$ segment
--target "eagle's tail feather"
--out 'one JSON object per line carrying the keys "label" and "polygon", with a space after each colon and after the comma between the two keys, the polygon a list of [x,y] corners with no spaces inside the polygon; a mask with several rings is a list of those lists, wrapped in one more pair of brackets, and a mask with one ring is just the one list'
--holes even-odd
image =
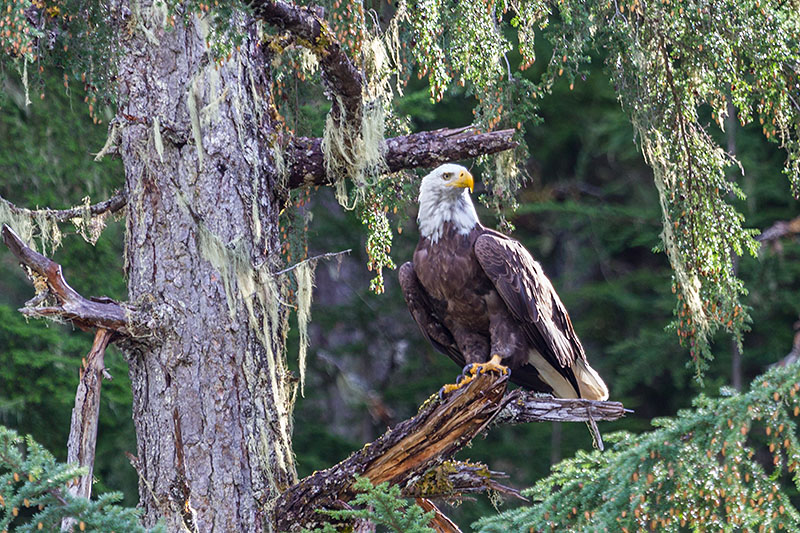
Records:
{"label": "eagle's tail feather", "polygon": [[573,369],[580,391],[580,396],[585,399],[606,401],[609,396],[608,388],[602,379],[594,369],[582,358],[578,357],[574,363]]}

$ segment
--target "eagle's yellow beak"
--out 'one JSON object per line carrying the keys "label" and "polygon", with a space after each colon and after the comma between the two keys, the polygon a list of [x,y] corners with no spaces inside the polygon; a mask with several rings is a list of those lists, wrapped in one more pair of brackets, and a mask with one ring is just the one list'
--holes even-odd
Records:
{"label": "eagle's yellow beak", "polygon": [[462,170],[459,174],[458,178],[449,184],[451,187],[469,188],[471,194],[473,192],[474,184],[474,179],[470,172],[466,170]]}

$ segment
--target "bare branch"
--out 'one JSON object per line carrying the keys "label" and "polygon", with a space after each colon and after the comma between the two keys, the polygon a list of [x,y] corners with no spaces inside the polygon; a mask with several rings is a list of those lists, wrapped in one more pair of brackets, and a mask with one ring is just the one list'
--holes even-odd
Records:
{"label": "bare branch", "polygon": [[292,531],[317,525],[326,518],[316,513],[318,509],[340,509],[354,496],[352,486],[355,476],[367,477],[374,484],[387,482],[401,486],[404,495],[411,497],[458,497],[462,494],[490,490],[522,497],[515,489],[500,484],[494,478],[505,476],[477,463],[446,462],[475,436],[496,423],[521,423],[535,421],[569,421],[614,420],[627,413],[621,403],[545,397],[528,391],[516,390],[504,396],[508,376],[482,374],[441,401],[433,397],[421,407],[418,415],[395,426],[378,439],[335,466],[313,474],[291,487],[278,498],[275,509],[278,531]]}
{"label": "bare branch", "polygon": [[[385,158],[388,172],[421,167],[432,167],[446,162],[472,158],[511,149],[519,144],[513,140],[514,129],[480,133],[475,127],[468,126],[462,128],[434,130],[386,139]],[[309,185],[323,185],[329,183],[332,177],[326,175],[323,153],[321,147],[321,138],[295,138],[291,149],[288,185],[291,189]]]}
{"label": "bare branch", "polygon": [[353,497],[352,485],[355,475],[362,475],[375,484],[386,482],[403,486],[415,481],[432,467],[442,463],[464,446],[487,425],[500,409],[507,382],[507,376],[483,374],[447,397],[443,403],[433,398],[423,406],[418,415],[395,426],[374,442],[369,444],[337,465],[307,477],[283,493],[276,503],[276,529],[280,531],[296,530],[318,524],[325,518],[315,510],[337,508],[337,502],[346,502]]}
{"label": "bare branch", "polygon": [[320,260],[327,260],[337,258],[341,261],[342,257],[351,253],[352,249],[349,249],[337,252],[328,252],[308,258],[293,265],[274,273],[273,276],[278,276],[289,272],[306,263],[311,262],[314,264]]}
{"label": "bare branch", "polygon": [[19,311],[28,316],[46,316],[70,321],[82,329],[102,328],[124,335],[129,335],[129,321],[125,311],[119,303],[107,298],[90,300],[83,297],[67,284],[63,276],[61,266],[48,258],[31,249],[7,225],[3,225],[2,230],[3,241],[10,250],[28,271],[29,276],[33,282],[37,295],[29,304],[38,304],[48,300],[55,300],[55,305],[40,307],[26,306]]}
{"label": "bare branch", "polygon": [[775,241],[788,235],[795,235],[800,233],[800,215],[791,220],[787,221],[776,221],[773,225],[766,229],[759,235],[754,238],[758,241],[765,242]]}
{"label": "bare branch", "polygon": [[544,396],[527,390],[517,389],[506,395],[504,407],[493,421],[493,425],[551,421],[560,422],[588,422],[593,419],[595,421],[612,421],[622,417],[628,412],[621,403],[609,401],[597,401],[582,399],[562,399]]}
{"label": "bare branch", "polygon": [[[6,205],[13,214],[31,216],[43,215],[46,219],[58,222],[63,222],[84,216],[87,212],[87,206],[80,206],[62,210],[56,210],[47,208],[34,210],[19,207],[4,198],[0,197],[0,202]],[[114,213],[125,207],[127,202],[127,198],[124,192],[116,191],[112,197],[104,201],[88,206],[88,213],[94,216],[102,214],[107,212]]]}
{"label": "bare branch", "polygon": [[[105,351],[115,332],[99,328],[96,333],[92,347],[83,362],[80,379],[75,398],[75,405],[72,412],[68,445],[67,462],[77,464],[88,469],[87,473],[68,485],[68,492],[77,497],[90,498],[93,479],[93,473],[99,417],[100,393],[103,376]],[[69,517],[62,519],[62,531],[69,531],[75,520]]]}

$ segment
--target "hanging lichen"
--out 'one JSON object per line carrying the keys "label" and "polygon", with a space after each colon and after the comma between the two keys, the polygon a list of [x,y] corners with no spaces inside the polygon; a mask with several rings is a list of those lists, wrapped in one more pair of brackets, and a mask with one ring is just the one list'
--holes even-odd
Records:
{"label": "hanging lichen", "polygon": [[[246,352],[243,367],[248,388],[252,391],[265,386],[271,387],[271,397],[275,403],[269,409],[265,406],[254,406],[266,415],[274,408],[278,416],[270,419],[277,425],[280,442],[270,445],[271,439],[266,436],[267,428],[258,429],[264,434],[249,441],[248,446],[259,452],[253,457],[268,457],[273,454],[281,469],[288,470],[294,462],[286,454],[291,448],[291,413],[293,408],[295,384],[286,379],[288,372],[283,348],[288,327],[286,320],[287,314],[281,307],[285,300],[286,283],[279,283],[268,269],[268,263],[256,268],[251,263],[247,243],[240,237],[226,244],[200,222],[197,233],[199,252],[221,275],[230,317],[234,320],[239,301],[243,303],[246,309],[248,326],[263,349],[266,366],[251,350]],[[254,369],[264,369],[270,378],[266,378]]]}
{"label": "hanging lichen", "polygon": [[304,395],[304,389],[307,351],[309,343],[308,330],[308,325],[310,321],[311,307],[314,278],[313,266],[310,261],[305,261],[297,265],[294,271],[297,287],[296,295],[297,309],[297,318],[299,338],[299,350],[298,359],[300,379],[300,387],[301,395]]}
{"label": "hanging lichen", "polygon": [[[33,210],[16,207],[0,197],[0,224],[7,224],[26,244],[35,248],[34,243],[38,239],[40,251],[45,254],[51,254],[60,247],[63,236],[59,224],[64,217],[64,211],[60,211],[48,209]],[[106,225],[106,220],[110,213],[106,211],[102,213],[93,215],[91,211],[90,198],[84,197],[82,206],[77,206],[66,210],[70,215],[74,213],[78,215],[70,219],[79,234],[88,242],[95,245]]]}

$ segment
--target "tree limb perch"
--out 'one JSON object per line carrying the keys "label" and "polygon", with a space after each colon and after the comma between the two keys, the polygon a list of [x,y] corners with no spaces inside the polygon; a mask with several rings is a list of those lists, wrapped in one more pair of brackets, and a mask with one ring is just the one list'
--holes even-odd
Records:
{"label": "tree limb perch", "polygon": [[399,424],[337,465],[307,477],[285,491],[277,500],[275,510],[278,531],[293,531],[318,525],[326,519],[316,510],[339,508],[354,496],[352,486],[355,476],[367,477],[374,485],[386,481],[400,486],[404,495],[411,497],[457,497],[462,494],[492,489],[519,497],[518,491],[502,485],[493,479],[504,474],[489,471],[484,465],[449,461],[451,457],[477,435],[495,423],[515,423],[556,420],[565,421],[611,420],[624,416],[625,410],[620,403],[583,400],[565,400],[549,398],[518,390],[506,394],[507,376],[489,373],[482,374],[441,401],[434,397],[424,404],[416,416]]}
{"label": "tree limb perch", "polygon": [[[421,167],[434,167],[442,163],[491,154],[514,148],[519,144],[512,139],[516,130],[512,129],[482,133],[472,126],[457,128],[447,128],[390,138],[385,141],[385,159],[388,172]],[[289,188],[296,188],[309,185],[325,185],[333,181],[336,176],[327,176],[320,138],[309,138],[299,137],[294,139],[290,147],[288,181]]]}

